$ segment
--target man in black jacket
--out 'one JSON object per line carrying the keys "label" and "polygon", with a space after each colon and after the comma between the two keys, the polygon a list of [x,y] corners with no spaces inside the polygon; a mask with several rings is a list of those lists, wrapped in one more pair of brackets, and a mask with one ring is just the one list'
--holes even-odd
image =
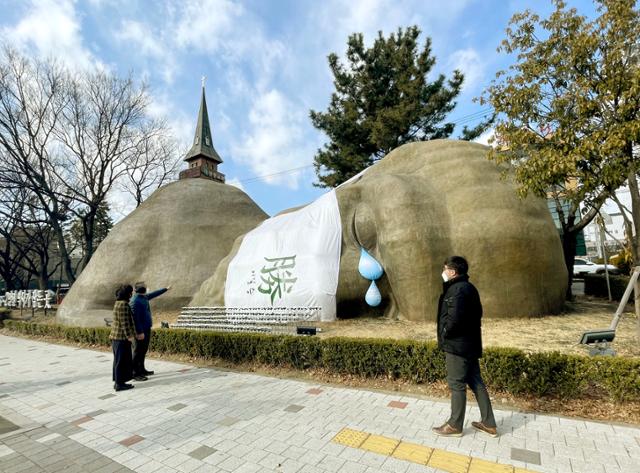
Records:
{"label": "man in black jacket", "polygon": [[481,325],[482,307],[478,291],[469,281],[467,260],[459,256],[451,256],[445,261],[442,276],[444,281],[443,293],[440,297],[438,306],[437,331],[439,347],[445,352],[447,376],[447,380],[451,393],[451,416],[445,424],[431,430],[438,435],[458,437],[462,436],[466,405],[466,387],[468,384],[475,396],[481,413],[481,422],[471,422],[475,429],[495,437],[497,436],[496,424],[489,396],[481,376],[478,359],[482,356]]}

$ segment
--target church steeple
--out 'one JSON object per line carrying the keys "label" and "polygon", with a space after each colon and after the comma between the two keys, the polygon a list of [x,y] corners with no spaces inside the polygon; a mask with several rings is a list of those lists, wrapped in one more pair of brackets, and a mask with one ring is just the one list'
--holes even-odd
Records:
{"label": "church steeple", "polygon": [[189,168],[181,172],[179,177],[180,179],[196,177],[201,177],[224,182],[225,176],[217,171],[217,166],[223,162],[213,145],[205,95],[204,80],[203,76],[201,100],[196,129],[192,146],[184,159],[189,164]]}

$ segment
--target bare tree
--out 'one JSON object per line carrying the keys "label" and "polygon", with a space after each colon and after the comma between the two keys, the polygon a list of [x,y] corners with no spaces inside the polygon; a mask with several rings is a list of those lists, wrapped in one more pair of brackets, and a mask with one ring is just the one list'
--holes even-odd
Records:
{"label": "bare tree", "polygon": [[54,61],[45,62],[28,59],[6,45],[0,52],[0,146],[2,153],[0,164],[0,177],[5,188],[29,188],[48,219],[54,238],[58,245],[65,275],[71,283],[75,278],[64,236],[64,228],[72,201],[60,192],[63,182],[57,175],[56,167],[60,162],[53,134],[66,103],[66,91],[67,73]]}
{"label": "bare tree", "polygon": [[22,287],[24,277],[21,277],[24,272],[20,265],[22,257],[21,252],[17,247],[14,237],[16,235],[18,225],[14,215],[22,212],[20,203],[16,202],[12,199],[7,199],[6,193],[0,191],[0,277],[4,282],[6,291],[17,289]]}
{"label": "bare tree", "polygon": [[35,278],[40,289],[48,289],[50,277],[55,274],[61,261],[54,261],[51,249],[54,244],[55,235],[52,230],[49,220],[39,207],[37,200],[33,195],[25,196],[24,205],[24,212],[18,220],[19,230],[16,236],[18,241],[22,241],[22,257],[20,266]]}
{"label": "bare tree", "polygon": [[129,164],[130,169],[122,183],[121,189],[132,196],[135,200],[137,208],[143,202],[150,193],[174,178],[180,163],[180,157],[185,154],[185,150],[181,150],[177,141],[170,136],[163,135],[153,135],[147,134],[141,141],[137,150]]}
{"label": "bare tree", "polygon": [[[5,270],[2,275],[6,282],[15,279],[22,282],[35,278],[40,289],[48,288],[49,279],[56,271],[60,264],[60,260],[53,264],[50,250],[53,245],[55,236],[46,213],[39,207],[37,197],[26,187],[0,187],[0,232],[4,245],[3,255]],[[28,277],[20,277],[21,273]]]}
{"label": "bare tree", "polygon": [[52,60],[43,61],[28,58],[5,46],[0,53],[0,148],[6,157],[0,164],[0,179],[8,186],[28,188],[36,197],[38,206],[46,216],[60,251],[64,271],[70,283],[76,279],[64,230],[72,220],[81,222],[83,257],[79,268],[84,268],[94,253],[96,245],[96,217],[100,207],[105,205],[108,195],[118,183],[133,174],[135,182],[144,184],[140,193],[144,195],[147,183],[165,182],[173,168],[169,155],[173,153],[172,142],[163,123],[148,116],[149,94],[145,85],[136,83],[131,76],[124,78],[102,71],[79,74],[72,74]]}
{"label": "bare tree", "polygon": [[101,205],[105,204],[108,195],[116,183],[135,171],[135,166],[139,164],[136,159],[145,142],[152,142],[165,132],[163,124],[150,118],[147,113],[149,98],[146,85],[137,85],[131,77],[121,78],[101,71],[72,78],[69,83],[68,96],[57,126],[52,130],[61,148],[62,163],[56,167],[56,175],[63,183],[64,196],[77,204],[70,210],[82,222],[83,236],[83,259],[80,267],[85,267],[95,251],[96,216]]}

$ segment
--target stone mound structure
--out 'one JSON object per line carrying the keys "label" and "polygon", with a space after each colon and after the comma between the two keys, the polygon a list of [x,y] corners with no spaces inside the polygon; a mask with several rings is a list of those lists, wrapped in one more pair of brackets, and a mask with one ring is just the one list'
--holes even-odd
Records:
{"label": "stone mound structure", "polygon": [[[471,281],[478,287],[487,317],[522,317],[560,312],[568,283],[560,240],[545,201],[534,196],[523,200],[516,196],[514,184],[508,179],[500,179],[500,167],[486,159],[487,146],[463,141],[437,140],[404,145],[392,152],[357,178],[336,189],[342,227],[342,242],[337,299],[337,317],[351,317],[362,314],[387,316],[417,321],[435,320],[437,301],[442,289],[441,271],[444,259],[453,254],[462,255],[469,260]],[[189,305],[195,306],[224,305],[224,286],[228,265],[243,240],[239,236],[229,255],[221,261],[214,275],[204,282]],[[357,272],[361,246],[382,263],[385,273],[378,283],[384,301],[376,309],[365,305],[364,296],[370,283]]]}
{"label": "stone mound structure", "polygon": [[112,318],[115,288],[122,283],[146,282],[150,290],[171,285],[171,291],[152,301],[152,307],[159,309],[178,309],[186,305],[203,282],[212,275],[221,259],[230,252],[234,240],[256,226],[268,217],[245,193],[235,187],[206,179],[183,179],[160,188],[139,207],[114,227],[98,249],[65,298],[57,313],[58,322],[79,326],[104,326],[104,317]]}

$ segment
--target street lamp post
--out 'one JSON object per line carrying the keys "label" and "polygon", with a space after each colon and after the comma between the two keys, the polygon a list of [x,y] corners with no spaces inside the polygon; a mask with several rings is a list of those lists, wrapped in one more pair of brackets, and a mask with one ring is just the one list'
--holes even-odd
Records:
{"label": "street lamp post", "polygon": [[59,305],[60,301],[59,299],[60,295],[62,276],[62,260],[60,244],[57,240],[56,244],[58,252],[59,260],[58,264],[59,262],[60,271],[56,294],[56,305]]}

